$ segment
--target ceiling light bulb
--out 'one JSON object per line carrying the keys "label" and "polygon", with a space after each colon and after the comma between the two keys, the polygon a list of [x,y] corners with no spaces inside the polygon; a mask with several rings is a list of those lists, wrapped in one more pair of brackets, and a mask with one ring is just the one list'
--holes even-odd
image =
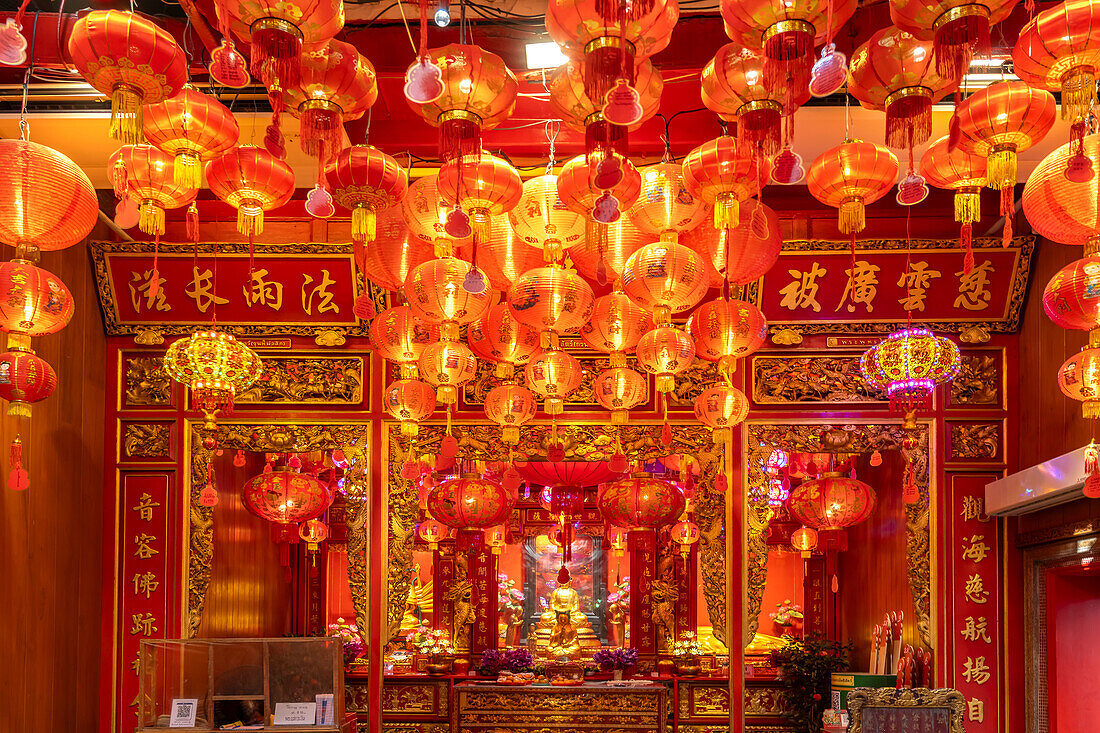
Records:
{"label": "ceiling light bulb", "polygon": [[450,4],[449,0],[440,0],[434,15],[434,22],[439,27],[447,27],[450,23],[451,19],[450,10]]}

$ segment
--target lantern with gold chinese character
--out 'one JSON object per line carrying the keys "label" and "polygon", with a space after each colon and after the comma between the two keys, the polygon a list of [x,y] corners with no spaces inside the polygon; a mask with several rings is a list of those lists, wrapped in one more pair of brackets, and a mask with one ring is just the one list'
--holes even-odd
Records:
{"label": "lantern with gold chinese character", "polygon": [[720,285],[722,277],[732,285],[745,285],[756,281],[769,271],[776,262],[783,245],[783,238],[777,214],[769,207],[757,200],[741,201],[737,226],[716,230],[708,221],[681,235],[680,243],[700,253],[710,262],[720,280],[714,286]]}
{"label": "lantern with gold chinese character", "polygon": [[0,354],[0,397],[9,402],[7,416],[22,418],[29,418],[31,414],[31,404],[48,398],[56,388],[57,378],[53,368],[44,360],[29,351],[14,350]]}
{"label": "lantern with gold chinese character", "polygon": [[460,550],[476,548],[480,544],[483,530],[502,523],[509,518],[517,500],[516,491],[510,491],[500,484],[472,474],[464,474],[460,477],[442,481],[429,492],[427,499],[428,510],[433,518],[458,532],[457,542]]}
{"label": "lantern with gold chinese character", "polygon": [[629,532],[626,528],[617,526],[610,526],[607,531],[606,535],[608,544],[613,556],[620,557],[624,556],[628,546]]}
{"label": "lantern with gold chinese character", "polygon": [[664,240],[675,242],[679,232],[690,230],[701,222],[706,212],[703,202],[690,193],[685,182],[683,168],[679,163],[663,162],[646,167],[640,171],[642,179],[641,193],[638,200],[630,211],[631,220],[643,232],[659,236]]}
{"label": "lantern with gold chinese character", "polygon": [[604,520],[612,524],[633,529],[656,529],[669,523],[682,514],[685,506],[684,496],[676,485],[670,482],[641,474],[607,484],[602,489],[599,495],[599,507]]}
{"label": "lantern with gold chinese character", "polygon": [[809,558],[816,547],[818,543],[818,535],[817,531],[811,528],[804,526],[792,532],[790,541],[792,548],[800,552],[802,558]]}
{"label": "lantern with gold chinese character", "polygon": [[143,133],[147,141],[174,158],[173,177],[177,184],[195,189],[201,188],[204,178],[204,163],[222,155],[236,146],[239,134],[239,125],[231,112],[215,98],[198,91],[187,84],[179,94],[162,102],[145,106],[143,112]]}
{"label": "lantern with gold chinese character", "polygon": [[201,330],[176,340],[167,349],[164,359],[164,369],[173,379],[187,386],[191,391],[192,403],[206,415],[206,429],[215,429],[214,418],[218,411],[231,412],[235,395],[249,387],[261,374],[262,364],[257,354],[230,334],[213,328],[209,330]]}
{"label": "lantern with gold chinese character", "polygon": [[403,168],[392,157],[370,145],[354,145],[342,151],[326,172],[326,179],[335,203],[351,211],[352,240],[359,242],[373,242],[376,237],[376,223],[378,214],[396,205],[406,194],[408,187],[408,178]]}
{"label": "lantern with gold chinese character", "polygon": [[384,311],[374,318],[370,324],[369,333],[372,345],[380,356],[399,365],[401,378],[406,379],[415,379],[417,375],[417,363],[425,347],[429,344],[439,340],[439,329],[434,325],[428,324],[417,318],[408,306],[394,306]]}
{"label": "lantern with gold chinese character", "polygon": [[384,408],[390,416],[400,421],[401,435],[415,438],[418,434],[418,423],[427,418],[434,412],[436,405],[436,394],[430,385],[416,379],[401,379],[393,382],[386,388],[384,399]]}
{"label": "lantern with gold chinese character", "polygon": [[1065,174],[1071,165],[1083,160],[1086,164],[1095,167],[1100,159],[1100,135],[1094,134],[1085,137],[1079,146],[1073,143],[1064,144],[1047,155],[1031,173],[1022,193],[1023,211],[1031,227],[1042,236],[1065,245],[1084,245],[1086,255],[1100,251],[1100,176],[1094,175],[1087,180],[1070,181]]}
{"label": "lantern with gold chinese character", "polygon": [[238,211],[237,231],[244,235],[263,234],[263,213],[279,207],[290,201],[294,194],[294,174],[289,165],[275,157],[265,150],[254,146],[242,145],[207,164],[206,173],[208,185],[215,196]]}
{"label": "lantern with gold chinese character", "polygon": [[459,388],[475,376],[477,371],[477,359],[467,346],[460,342],[442,341],[428,345],[423,351],[419,361],[419,370],[425,380],[436,387],[437,399],[445,405],[454,405],[457,401]]}
{"label": "lantern with gold chinese character", "polygon": [[300,120],[300,144],[302,151],[324,163],[333,158],[343,145],[344,123],[361,117],[375,102],[378,96],[377,77],[372,64],[349,43],[331,39],[324,44],[302,52],[300,64],[300,83],[285,88],[289,111]]}
{"label": "lantern with gold chinese character", "polygon": [[673,391],[675,376],[689,368],[695,358],[695,347],[691,337],[681,329],[670,326],[659,326],[642,336],[637,345],[637,361],[644,370],[655,375],[655,388],[658,392],[669,393]]}
{"label": "lantern with gold chinese character", "polygon": [[581,385],[583,369],[575,357],[565,351],[550,349],[535,354],[528,363],[525,369],[526,384],[543,398],[545,412],[550,416],[562,414],[565,398]]}
{"label": "lantern with gold chinese character", "polygon": [[574,271],[557,264],[528,271],[521,276],[509,290],[507,298],[509,308],[516,319],[543,334],[542,348],[555,348],[559,334],[577,330],[585,324],[592,314],[594,299],[591,287]]}
{"label": "lantern with gold chinese character", "polygon": [[1058,373],[1058,383],[1061,390],[1067,397],[1082,402],[1082,413],[1085,418],[1093,419],[1100,417],[1100,348],[1089,345],[1069,358],[1061,366]]}
{"label": "lantern with gold chinese character", "polygon": [[8,349],[30,350],[30,339],[59,332],[68,324],[74,313],[75,308],[73,296],[67,287],[58,277],[26,260],[17,259],[9,262],[0,263],[0,330],[9,334],[7,344]]}
{"label": "lantern with gold chinese character", "polygon": [[165,230],[165,210],[183,207],[195,200],[197,191],[189,185],[176,182],[173,171],[174,159],[154,146],[143,144],[139,145],[123,145],[109,158],[108,167],[117,195],[130,197],[139,208],[139,229],[148,235],[163,235]]}
{"label": "lantern with gold chinese character", "polygon": [[858,140],[849,139],[821,154],[813,163],[807,173],[807,187],[812,196],[822,203],[839,209],[838,227],[841,233],[855,236],[865,228],[865,206],[881,198],[890,190],[897,178],[899,169],[897,158],[883,146]]}
{"label": "lantern with gold chinese character", "polygon": [[596,299],[591,317],[584,323],[580,330],[581,338],[591,349],[610,354],[609,367],[626,367],[626,354],[634,352],[642,335],[654,328],[654,322],[650,314],[632,301],[623,293],[617,291]]}
{"label": "lantern with gold chinese character", "polygon": [[147,19],[134,13],[116,10],[95,10],[79,18],[69,34],[68,51],[72,63],[90,85],[111,98],[110,136],[124,143],[133,144],[144,142],[142,134],[142,106],[172,98],[182,89],[187,79],[187,65],[185,55],[171,34]]}
{"label": "lantern with gold chinese character", "polygon": [[690,309],[702,299],[710,285],[707,267],[702,255],[686,246],[675,242],[661,241],[642,246],[628,258],[623,271],[623,291],[635,303],[653,313],[658,324],[670,324],[672,314]]}
{"label": "lantern with gold chinese character", "polygon": [[972,225],[980,220],[980,192],[986,181],[986,158],[958,149],[950,150],[949,138],[946,136],[932,143],[921,157],[920,173],[931,186],[955,191],[954,200],[954,220],[961,223],[960,240],[968,254],[968,262],[972,263]]}
{"label": "lantern with gold chinese character", "polygon": [[874,489],[864,482],[840,473],[828,472],[819,477],[802,483],[792,491],[787,503],[791,514],[805,525],[820,530],[837,530],[856,525],[868,519],[876,506],[876,495]]}
{"label": "lantern with gold chinese character", "polygon": [[543,250],[546,261],[551,262],[559,260],[563,251],[581,242],[585,236],[585,216],[568,208],[561,201],[557,188],[557,175],[547,174],[526,180],[522,185],[522,194],[516,206],[510,210],[508,216],[515,233],[523,243]]}
{"label": "lantern with gold chinese character", "polygon": [[511,212],[520,200],[524,189],[518,171],[504,159],[482,152],[478,154],[466,155],[447,161],[438,171],[438,189],[444,200],[469,214],[475,239],[477,243],[488,242],[492,233],[492,217]]}
{"label": "lantern with gold chinese character", "polygon": [[329,535],[328,527],[319,519],[310,519],[300,525],[299,530],[299,538],[306,542],[308,552],[317,552],[321,543],[325,541]]}
{"label": "lantern with gold chinese character", "polygon": [[747,417],[749,409],[748,399],[741,390],[729,385],[719,385],[706,389],[695,398],[694,405],[695,418],[710,428],[715,443],[727,443],[731,437],[731,428],[741,423]]}
{"label": "lantern with gold chinese character", "polygon": [[417,535],[423,542],[427,543],[430,551],[434,551],[438,549],[438,544],[449,536],[449,529],[444,525],[433,519],[429,518],[419,524],[417,530]]}
{"label": "lantern with gold chinese character", "polygon": [[311,474],[303,473],[288,465],[275,468],[268,464],[262,473],[251,478],[243,484],[241,491],[242,501],[249,511],[262,519],[281,524],[301,523],[318,517],[326,511],[331,503],[332,497],[322,482]]}
{"label": "lantern with gold chinese character", "polygon": [[700,530],[696,523],[690,520],[683,520],[673,525],[670,530],[670,539],[674,542],[679,545],[680,553],[685,559],[690,556],[692,547],[699,541],[700,535]]}
{"label": "lantern with gold chinese character", "polygon": [[502,442],[512,445],[518,444],[520,437],[520,427],[531,421],[536,416],[537,406],[535,395],[525,387],[513,384],[503,384],[490,389],[484,400],[484,411],[489,420],[501,426]]}
{"label": "lantern with gold chinese character", "polygon": [[974,56],[988,55],[990,47],[990,27],[1008,17],[1019,0],[983,0],[979,2],[960,2],[956,0],[890,0],[890,15],[892,22],[899,28],[922,40],[933,42],[932,53],[936,60],[937,73],[947,77],[959,77],[967,71]]}
{"label": "lantern with gold chinese character", "polygon": [[[427,322],[440,325],[440,338],[450,341],[458,341],[460,325],[469,323],[481,317],[489,308],[493,300],[493,293],[486,285],[484,274],[469,262],[452,257],[445,257],[423,263],[409,272],[403,290],[409,306],[415,315]],[[471,280],[480,280],[480,290],[470,286]]]}
{"label": "lantern with gold chinese character", "polygon": [[1100,347],[1100,318],[1100,300],[1095,296],[1100,286],[1100,254],[1093,254],[1072,262],[1057,271],[1044,288],[1043,297],[1043,306],[1047,316],[1061,328],[1091,331],[1089,342]]}
{"label": "lantern with gold chinese character", "polygon": [[593,384],[593,391],[597,401],[601,406],[610,411],[610,421],[612,425],[622,425],[627,424],[630,410],[644,403],[648,398],[648,385],[645,377],[631,369],[620,367],[614,367],[604,370],[597,376]]}
{"label": "lantern with gold chinese character", "polygon": [[46,250],[60,250],[82,241],[97,223],[99,207],[94,188],[87,176],[72,160],[55,150],[35,143],[14,139],[0,140],[0,168],[6,172],[0,179],[0,242],[16,247]]}
{"label": "lantern with gold chinese character", "polygon": [[651,238],[643,234],[630,221],[628,217],[621,217],[618,221],[608,225],[600,225],[595,236],[588,236],[580,243],[571,249],[569,255],[577,271],[590,280],[600,285],[606,285],[621,280],[623,268],[628,258]]}
{"label": "lantern with gold chinese character", "polygon": [[928,328],[912,327],[891,333],[887,338],[864,353],[861,358],[860,369],[865,380],[872,386],[885,392],[890,399],[891,409],[906,413],[926,407],[936,386],[951,381],[960,369],[960,355],[958,347],[949,339],[935,336]]}
{"label": "lantern with gold chinese character", "polygon": [[731,374],[735,368],[737,360],[756,352],[766,342],[768,331],[767,322],[759,308],[744,300],[728,300],[721,298],[702,304],[692,315],[687,327],[694,340],[696,355],[707,361],[718,362],[720,374]]}
{"label": "lantern with gold chinese character", "polygon": [[515,367],[524,365],[539,348],[539,332],[530,326],[514,319],[506,303],[498,303],[490,308],[482,317],[469,325],[467,331],[467,342],[476,355],[497,365],[495,371],[497,378],[510,379],[514,376]]}
{"label": "lantern with gold chinese character", "polygon": [[440,159],[449,161],[461,155],[478,156],[481,151],[481,133],[497,126],[510,116],[515,105],[519,82],[500,57],[475,45],[451,44],[427,52],[428,60],[441,69],[442,94],[431,102],[410,104],[427,122],[440,130]]}
{"label": "lantern with gold chinese character", "polygon": [[760,192],[761,182],[767,178],[761,168],[762,160],[753,149],[730,136],[723,135],[692,150],[685,158],[682,166],[684,182],[690,194],[713,206],[713,224],[716,229],[736,227],[739,223],[740,203]]}

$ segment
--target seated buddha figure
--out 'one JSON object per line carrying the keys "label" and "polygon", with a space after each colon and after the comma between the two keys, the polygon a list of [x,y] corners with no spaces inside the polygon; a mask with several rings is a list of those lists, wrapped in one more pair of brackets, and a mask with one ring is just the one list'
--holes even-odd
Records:
{"label": "seated buddha figure", "polygon": [[558,621],[558,614],[567,613],[571,624],[575,629],[590,628],[591,624],[584,613],[580,611],[580,600],[578,592],[572,587],[571,580],[557,586],[550,594],[548,610],[541,615],[542,628],[549,628],[552,632]]}
{"label": "seated buddha figure", "polygon": [[548,639],[547,650],[551,657],[555,659],[567,658],[571,660],[578,656],[581,649],[578,634],[571,621],[571,614],[567,611],[560,611],[556,613],[555,622]]}
{"label": "seated buddha figure", "polygon": [[536,636],[538,649],[553,658],[587,656],[591,649],[599,649],[600,642],[591,627],[591,623],[581,610],[579,593],[567,582],[558,585],[551,593],[549,599],[549,608],[541,615]]}

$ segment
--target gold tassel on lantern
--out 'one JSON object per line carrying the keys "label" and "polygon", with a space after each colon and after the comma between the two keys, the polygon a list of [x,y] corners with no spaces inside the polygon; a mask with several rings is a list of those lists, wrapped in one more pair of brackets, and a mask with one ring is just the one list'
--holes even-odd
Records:
{"label": "gold tassel on lantern", "polygon": [[735,196],[730,193],[723,193],[716,198],[713,211],[713,221],[715,229],[719,230],[738,227],[739,221],[739,205]]}
{"label": "gold tassel on lantern", "polygon": [[247,205],[243,204],[238,207],[237,231],[244,235],[259,235],[263,233],[264,217],[262,207],[254,205]]}
{"label": "gold tassel on lantern", "polygon": [[146,234],[153,235],[163,235],[165,231],[165,213],[163,209],[159,207],[155,201],[146,198],[139,205],[139,230]]}
{"label": "gold tassel on lantern", "polygon": [[973,188],[966,188],[956,191],[954,198],[954,221],[962,223],[977,223],[980,219],[980,196],[979,189]]}
{"label": "gold tassel on lantern", "polygon": [[492,222],[490,214],[487,210],[478,208],[471,210],[471,223],[474,240],[477,244],[482,244],[486,243],[490,240],[492,232]]}
{"label": "gold tassel on lantern", "polygon": [[993,146],[988,154],[986,174],[988,187],[998,190],[1014,186],[1017,179],[1017,157],[1015,145],[1011,144]]}
{"label": "gold tassel on lantern", "polygon": [[[1100,418],[1100,401],[1094,400],[1088,400],[1083,403],[1082,412],[1085,419],[1093,419]],[[9,409],[9,415],[10,413],[10,407]]]}
{"label": "gold tassel on lantern", "polygon": [[109,133],[111,137],[118,140],[123,144],[140,144],[146,141],[142,132],[142,98],[135,88],[120,84],[113,89],[111,101],[111,115]]}
{"label": "gold tassel on lantern", "polygon": [[1061,78],[1061,115],[1063,119],[1075,120],[1088,115],[1096,101],[1096,79],[1092,67],[1081,66],[1068,70]]}
{"label": "gold tassel on lantern", "polygon": [[204,169],[200,156],[195,152],[190,150],[179,150],[176,155],[173,166],[173,181],[178,185],[198,190],[202,186]]}
{"label": "gold tassel on lantern", "polygon": [[853,234],[863,231],[865,227],[865,207],[861,198],[857,197],[853,197],[843,201],[840,205],[839,210],[839,231],[845,234]]}
{"label": "gold tassel on lantern", "polygon": [[[437,397],[442,404],[451,405],[457,403],[457,388],[453,385],[439,385],[437,388]],[[449,409],[448,411],[448,420],[449,418]]]}
{"label": "gold tassel on lantern", "polygon": [[401,421],[400,426],[401,434],[406,437],[415,438],[419,435],[419,427],[417,422],[411,421]]}
{"label": "gold tassel on lantern", "polygon": [[376,238],[376,225],[377,219],[375,211],[362,204],[358,204],[352,211],[352,217],[351,221],[352,229],[352,238],[356,241],[374,242]]}

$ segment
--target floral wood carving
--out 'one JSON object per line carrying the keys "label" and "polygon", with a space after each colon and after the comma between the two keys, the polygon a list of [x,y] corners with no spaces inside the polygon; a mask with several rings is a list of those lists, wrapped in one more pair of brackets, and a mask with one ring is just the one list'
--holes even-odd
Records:
{"label": "floral wood carving", "polygon": [[[694,399],[707,388],[718,382],[719,378],[716,363],[696,359],[688,369],[677,375],[674,391],[670,395],[670,408],[681,408],[694,409]],[[739,360],[737,368],[744,364],[744,360]]]}
{"label": "floral wood carving", "polygon": [[172,423],[126,423],[123,439],[123,446],[126,457],[134,458],[170,458],[170,443],[172,427]]}
{"label": "floral wood carving", "polygon": [[237,396],[235,401],[239,403],[274,404],[360,404],[363,396],[362,383],[364,366],[362,357],[355,356],[303,357],[277,357],[265,356],[263,360],[263,373],[250,389]]}
{"label": "floral wood carving", "polygon": [[964,459],[975,460],[999,460],[1001,440],[1001,423],[950,423],[951,455],[952,460]]}
{"label": "floral wood carving", "polygon": [[999,407],[1001,403],[1001,382],[1000,371],[1001,357],[999,351],[991,353],[987,352],[966,354],[962,356],[959,374],[950,382],[950,405],[955,406],[974,406],[979,407],[990,406]]}
{"label": "floral wood carving", "polygon": [[[581,355],[576,357],[582,368],[582,378],[580,386],[564,399],[567,405],[597,405],[592,385],[600,372],[609,367],[609,361],[607,357]],[[483,405],[487,392],[505,381],[495,375],[495,364],[484,360],[479,360],[478,372],[474,378],[465,384],[464,389],[463,400],[466,405],[475,406]],[[521,366],[515,370],[513,383],[525,385],[525,372]]]}
{"label": "floral wood carving", "polygon": [[125,407],[168,406],[172,402],[172,381],[163,366],[163,357],[127,357],[126,361],[125,382]]}
{"label": "floral wood carving", "polygon": [[[965,698],[959,691],[952,689],[868,689],[862,688],[849,692],[848,707],[850,718],[848,733],[872,733],[879,730],[903,730],[906,722],[910,724],[909,730],[935,730],[947,733],[964,733]],[[928,717],[923,715],[914,720],[903,714],[907,710],[921,709]]]}
{"label": "floral wood carving", "polygon": [[859,369],[860,356],[757,356],[752,359],[752,391],[753,401],[759,404],[830,403],[872,403],[884,400],[881,393],[867,384]]}

